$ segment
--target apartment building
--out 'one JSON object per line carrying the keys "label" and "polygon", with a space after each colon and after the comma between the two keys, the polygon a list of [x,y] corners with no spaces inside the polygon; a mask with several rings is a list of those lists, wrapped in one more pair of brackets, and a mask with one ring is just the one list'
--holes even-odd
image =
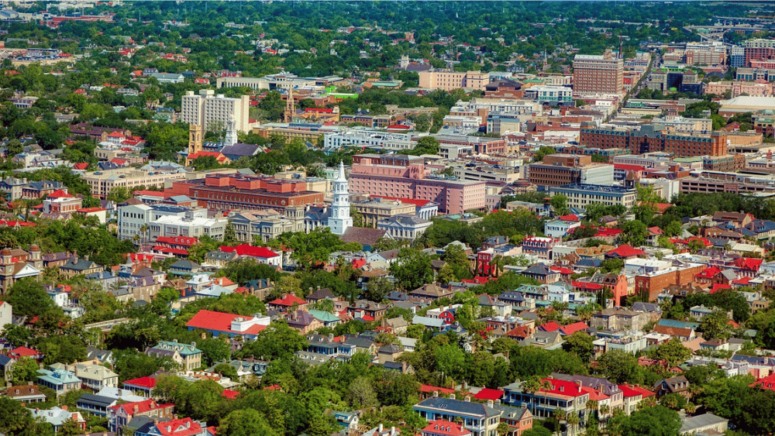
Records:
{"label": "apartment building", "polygon": [[[150,222],[165,216],[175,216],[183,218],[188,213],[193,211],[188,208],[179,206],[138,204],[123,206],[118,209],[118,239],[132,239],[137,235],[143,240],[149,240],[150,230]],[[193,212],[195,216],[202,214],[206,215],[207,210],[201,209],[200,212]],[[140,230],[146,227],[149,228],[147,232]],[[166,235],[157,234],[156,237]]]}
{"label": "apartment building", "polygon": [[641,154],[657,152],[672,153],[675,157],[712,156],[727,155],[727,136],[725,132],[715,131],[708,134],[669,134],[659,125],[642,125],[638,129],[630,130],[598,128],[590,129],[581,129],[580,136],[580,145],[587,147],[604,149],[617,148],[627,149],[633,154]]}
{"label": "apartment building", "polygon": [[614,166],[609,164],[593,163],[591,156],[558,153],[551,155],[544,156],[543,161],[529,164],[527,168],[527,177],[530,183],[540,186],[560,186],[572,184],[612,185],[614,180]]}
{"label": "apartment building", "polygon": [[562,194],[567,197],[567,206],[570,208],[586,208],[587,204],[600,203],[606,205],[621,205],[629,209],[635,204],[637,193],[636,189],[616,186],[596,185],[578,183],[559,186],[551,186],[548,191],[550,195]]}
{"label": "apartment building", "polygon": [[182,98],[180,120],[185,123],[202,126],[205,132],[209,130],[218,122],[217,129],[226,129],[229,123],[233,123],[233,128],[239,132],[249,132],[251,128],[249,120],[250,96],[244,95],[239,98],[228,98],[221,94],[215,95],[213,90],[200,90],[198,95],[189,90]]}
{"label": "apartment building", "polygon": [[753,39],[744,42],[745,66],[750,66],[752,61],[759,60],[771,60],[775,59],[775,40],[765,39]]}
{"label": "apartment building", "polygon": [[400,215],[415,215],[416,205],[409,203],[403,203],[398,200],[390,200],[377,197],[367,201],[357,202],[353,202],[352,205],[355,209],[363,218],[363,224],[366,226],[375,226],[380,221]]}
{"label": "apartment building", "polygon": [[485,91],[486,85],[490,84],[490,78],[489,73],[484,73],[479,71],[457,72],[446,70],[432,70],[428,71],[423,71],[419,72],[419,87],[427,89],[441,89],[447,91],[451,91],[456,89],[467,88],[481,91]]}
{"label": "apartment building", "polygon": [[654,301],[662,291],[671,286],[682,286],[691,283],[695,280],[695,276],[705,269],[706,265],[691,263],[674,262],[651,271],[640,273],[635,275],[635,293],[647,293],[649,296],[649,301]]}
{"label": "apartment building", "polygon": [[143,186],[147,188],[153,187],[164,188],[166,181],[185,180],[185,171],[167,171],[144,169],[122,168],[113,170],[97,171],[84,174],[82,177],[90,187],[92,196],[105,200],[113,189],[119,187],[123,187],[131,191],[138,187]]}
{"label": "apartment building", "polygon": [[426,168],[421,159],[404,155],[385,155],[363,154],[354,156],[352,170],[349,181],[351,193],[369,194],[373,196],[427,200],[437,203],[440,211],[452,214],[462,213],[467,210],[485,208],[486,182],[480,181],[466,181],[436,175]]}
{"label": "apartment building", "polygon": [[624,70],[623,59],[619,58],[609,50],[604,55],[576,55],[573,64],[573,92],[578,93],[605,94],[620,94],[623,90],[623,72]]}
{"label": "apartment building", "polygon": [[207,211],[204,209],[188,210],[183,216],[170,215],[166,216],[162,216],[156,219],[149,221],[148,225],[149,229],[149,240],[154,241],[159,237],[176,237],[180,236],[197,238],[206,235],[215,240],[223,240],[228,222],[226,218],[217,216],[212,218],[207,218]]}

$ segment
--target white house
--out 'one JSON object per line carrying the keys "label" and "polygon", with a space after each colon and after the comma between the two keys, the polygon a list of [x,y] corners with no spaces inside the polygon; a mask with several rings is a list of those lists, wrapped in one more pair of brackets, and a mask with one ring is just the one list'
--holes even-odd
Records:
{"label": "white house", "polygon": [[579,218],[574,215],[567,215],[554,220],[545,222],[544,228],[544,232],[547,236],[555,238],[560,238],[568,235],[571,229],[575,229],[581,225]]}

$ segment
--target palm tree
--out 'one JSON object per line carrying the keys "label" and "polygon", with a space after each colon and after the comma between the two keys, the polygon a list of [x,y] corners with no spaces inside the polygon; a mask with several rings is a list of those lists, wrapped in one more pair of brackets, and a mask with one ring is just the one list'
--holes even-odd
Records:
{"label": "palm tree", "polygon": [[555,409],[553,413],[553,416],[556,421],[556,433],[560,434],[560,427],[561,421],[565,420],[567,415],[565,411],[560,409]]}
{"label": "palm tree", "polygon": [[567,423],[569,424],[571,433],[575,434],[575,428],[580,422],[580,416],[575,413],[571,413],[567,418]]}
{"label": "palm tree", "polygon": [[541,379],[535,376],[524,381],[522,387],[524,392],[531,394],[531,399],[530,404],[532,408],[531,413],[535,416],[535,407],[534,403],[535,399],[535,394],[541,389],[542,385]]}
{"label": "palm tree", "polygon": [[149,227],[147,224],[143,224],[140,229],[140,232],[144,235],[143,240],[145,242],[147,242],[147,232],[149,231]]}
{"label": "palm tree", "polygon": [[605,416],[606,415],[610,412],[610,406],[605,404],[599,407],[599,411],[601,415]]}

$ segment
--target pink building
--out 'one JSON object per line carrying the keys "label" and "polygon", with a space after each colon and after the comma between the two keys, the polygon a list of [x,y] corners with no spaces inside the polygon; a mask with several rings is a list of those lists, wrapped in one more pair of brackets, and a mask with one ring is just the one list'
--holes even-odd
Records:
{"label": "pink building", "polygon": [[745,94],[749,96],[766,97],[773,95],[773,87],[772,83],[760,79],[752,82],[733,82],[727,81],[711,82],[706,85],[705,94],[710,94],[723,95],[726,91],[730,91],[732,98]]}
{"label": "pink building", "polygon": [[432,201],[439,204],[439,210],[449,214],[455,214],[474,209],[481,209],[485,208],[486,192],[486,181],[464,181],[432,176],[430,171],[426,169],[422,159],[413,156],[364,154],[354,156],[349,182],[350,192],[380,196]]}

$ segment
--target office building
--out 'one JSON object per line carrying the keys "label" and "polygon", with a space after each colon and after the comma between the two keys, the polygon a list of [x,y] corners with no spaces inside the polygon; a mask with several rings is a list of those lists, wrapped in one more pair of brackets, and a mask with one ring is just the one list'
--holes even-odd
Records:
{"label": "office building", "polygon": [[82,178],[89,184],[92,196],[105,200],[112,190],[117,187],[122,187],[127,189],[131,192],[135,188],[142,186],[149,188],[153,187],[164,188],[166,182],[176,180],[181,180],[185,179],[185,171],[181,169],[172,169],[166,170],[146,165],[140,169],[128,168],[123,168],[112,170],[90,172],[83,175]]}
{"label": "office building", "polygon": [[732,46],[730,49],[730,67],[737,68],[745,66],[745,48],[740,46]]}
{"label": "office building", "polygon": [[478,71],[458,72],[447,70],[433,70],[429,71],[423,71],[419,72],[419,87],[427,89],[440,89],[450,91],[457,89],[466,88],[477,90],[484,91],[490,80],[489,74]]}
{"label": "office building", "polygon": [[427,200],[437,203],[440,211],[450,214],[458,214],[467,210],[484,208],[486,197],[486,181],[467,181],[435,175],[425,167],[422,158],[404,155],[388,155],[362,154],[353,157],[353,164],[349,182],[351,192],[385,197]]}
{"label": "office building", "polygon": [[585,184],[571,184],[562,186],[554,186],[549,188],[550,195],[562,194],[567,197],[567,206],[570,208],[577,208],[581,209],[585,208],[590,204],[597,203],[609,206],[614,205],[622,205],[628,209],[635,205],[637,194],[636,189],[623,187]]}
{"label": "office building", "polygon": [[539,186],[559,186],[579,183],[601,185],[612,185],[614,180],[614,165],[592,162],[591,156],[567,154],[555,154],[544,156],[543,162],[530,163],[527,168],[527,177],[530,183]]}
{"label": "office building", "polygon": [[573,64],[573,92],[578,93],[601,94],[620,94],[623,90],[623,70],[624,72],[623,60],[615,55],[610,50],[602,55],[576,55]]}
{"label": "office building", "polygon": [[227,98],[222,94],[214,95],[214,90],[200,90],[199,96],[190,90],[182,97],[180,120],[185,123],[202,126],[205,132],[211,129],[225,130],[229,124],[233,124],[233,129],[239,132],[249,132],[251,128],[249,120],[250,97],[246,94],[239,98]]}

